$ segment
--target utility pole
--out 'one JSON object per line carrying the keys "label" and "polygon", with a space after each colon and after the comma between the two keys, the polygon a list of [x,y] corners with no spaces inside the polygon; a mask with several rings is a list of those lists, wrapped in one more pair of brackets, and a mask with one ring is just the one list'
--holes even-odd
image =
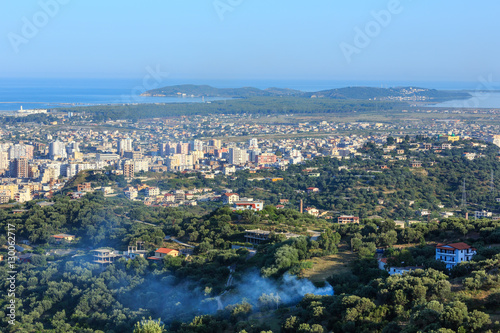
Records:
{"label": "utility pole", "polygon": [[462,205],[461,203],[462,208],[465,208],[466,206],[466,186],[465,179],[463,180],[462,191]]}

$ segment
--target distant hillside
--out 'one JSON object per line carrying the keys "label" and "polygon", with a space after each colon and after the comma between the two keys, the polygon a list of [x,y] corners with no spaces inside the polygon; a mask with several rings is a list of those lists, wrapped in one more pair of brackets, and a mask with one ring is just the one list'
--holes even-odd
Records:
{"label": "distant hillside", "polygon": [[235,88],[217,88],[206,85],[195,85],[188,84],[184,85],[179,85],[160,88],[147,91],[140,96],[144,96],[187,97],[199,97],[203,96],[208,97],[218,97],[237,98],[254,97],[277,96],[288,96],[300,94],[303,92],[295,90],[276,88],[271,88],[263,90],[251,87]]}
{"label": "distant hillside", "polygon": [[297,90],[282,88],[268,88],[264,90],[252,87],[234,88],[217,88],[206,85],[194,85],[186,84],[166,87],[150,90],[142,94],[142,96],[183,97],[199,97],[203,96],[208,97],[243,98],[252,97],[268,97],[291,96],[310,98],[323,98],[336,99],[381,100],[438,101],[469,98],[471,95],[465,92],[443,91],[432,89],[409,87],[385,88],[363,87],[349,87],[313,92],[304,92]]}
{"label": "distant hillside", "polygon": [[337,99],[354,99],[371,100],[373,99],[382,100],[437,100],[462,99],[471,97],[470,93],[453,91],[443,91],[439,90],[413,87],[380,88],[370,87],[345,87],[347,88],[342,88],[313,92],[303,93],[304,97],[330,98]]}

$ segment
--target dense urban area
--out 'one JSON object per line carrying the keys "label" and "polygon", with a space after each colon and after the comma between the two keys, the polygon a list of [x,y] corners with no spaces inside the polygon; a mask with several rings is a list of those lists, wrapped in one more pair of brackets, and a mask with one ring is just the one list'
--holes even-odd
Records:
{"label": "dense urban area", "polygon": [[[162,327],[170,332],[498,332],[500,328],[500,109],[440,108],[422,103],[429,99],[412,88],[397,94],[363,100],[324,101],[323,96],[287,97],[283,107],[276,105],[277,96],[202,102],[197,105],[132,105],[20,111],[0,119],[0,226],[4,231],[0,237],[1,278],[8,291],[10,271],[16,271],[15,300],[15,325],[9,325],[8,298],[0,299],[2,319],[7,332],[148,332],[147,327]],[[214,110],[219,112],[195,112],[196,108]],[[150,94],[170,94],[164,90]]]}

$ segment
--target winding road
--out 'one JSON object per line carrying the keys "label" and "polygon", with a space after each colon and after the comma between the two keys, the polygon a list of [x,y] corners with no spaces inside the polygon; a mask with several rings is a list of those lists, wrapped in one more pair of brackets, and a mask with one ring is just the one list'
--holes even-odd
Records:
{"label": "winding road", "polygon": [[[228,266],[229,271],[230,269],[230,274],[226,282],[226,288],[227,288],[231,286],[233,282],[233,274],[235,271],[235,266]],[[215,298],[218,304],[218,309],[216,310],[222,310],[224,309],[223,305],[221,301],[221,297],[227,293],[229,291],[226,289],[220,295],[216,297]]]}

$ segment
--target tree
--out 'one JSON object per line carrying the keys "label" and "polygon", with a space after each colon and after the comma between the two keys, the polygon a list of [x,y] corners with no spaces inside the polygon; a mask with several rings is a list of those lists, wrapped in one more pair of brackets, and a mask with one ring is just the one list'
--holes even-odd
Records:
{"label": "tree", "polygon": [[278,294],[274,295],[273,293],[269,294],[264,293],[258,298],[259,306],[264,309],[271,309],[275,307],[278,309],[278,307],[281,301],[281,299]]}
{"label": "tree", "polygon": [[190,241],[195,242],[198,240],[199,234],[197,231],[194,231],[190,233],[189,238]]}
{"label": "tree", "polygon": [[466,326],[467,326],[470,332],[476,332],[476,331],[481,329],[484,325],[491,323],[490,316],[487,314],[483,312],[477,310],[473,310],[469,315],[466,322]]}
{"label": "tree", "polygon": [[158,321],[153,320],[150,316],[148,320],[147,320],[143,318],[143,320],[135,324],[133,333],[160,333],[167,332],[161,322],[159,318]]}
{"label": "tree", "polygon": [[284,245],[277,250],[275,254],[275,263],[279,270],[280,269],[286,269],[299,262],[298,250],[293,247],[289,245]]}
{"label": "tree", "polygon": [[459,301],[451,303],[445,307],[441,316],[441,321],[443,326],[456,330],[464,323],[468,316],[467,306],[463,303]]}
{"label": "tree", "polygon": [[297,317],[296,316],[292,316],[288,318],[287,318],[283,324],[282,325],[282,332],[285,333],[292,333],[296,332],[296,330],[299,324],[299,321]]}
{"label": "tree", "polygon": [[380,234],[377,241],[380,246],[385,246],[389,247],[397,243],[397,233],[395,230],[391,230],[384,233]]}

